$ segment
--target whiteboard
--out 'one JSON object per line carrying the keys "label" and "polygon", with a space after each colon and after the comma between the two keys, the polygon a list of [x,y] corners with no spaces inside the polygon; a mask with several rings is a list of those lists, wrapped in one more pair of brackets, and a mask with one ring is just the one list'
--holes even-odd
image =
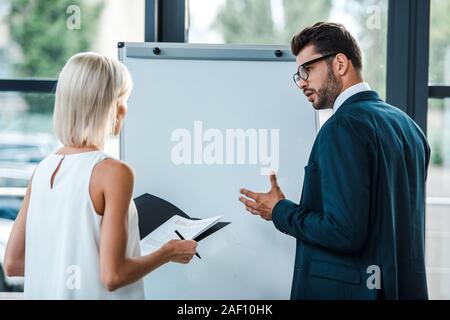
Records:
{"label": "whiteboard", "polygon": [[272,170],[277,170],[279,183],[287,198],[298,202],[301,195],[304,171],[316,132],[317,114],[293,82],[292,75],[296,70],[295,59],[286,47],[274,46],[244,46],[155,43],[119,43],[119,58],[129,69],[134,83],[120,140],[121,158],[135,169],[136,177],[133,197],[149,193],[169,201],[192,217],[205,218],[220,215],[231,224],[200,241],[197,249],[202,259],[194,257],[188,265],[169,263],[144,277],[146,299],[289,299],[295,255],[295,239],[278,231],[273,224],[248,213],[238,199],[241,186],[255,191],[268,192],[270,185],[266,174]]}

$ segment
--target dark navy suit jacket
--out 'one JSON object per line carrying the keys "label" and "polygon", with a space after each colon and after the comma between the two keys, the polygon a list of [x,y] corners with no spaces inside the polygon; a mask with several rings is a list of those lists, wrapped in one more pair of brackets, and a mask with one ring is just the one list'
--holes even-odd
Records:
{"label": "dark navy suit jacket", "polygon": [[295,266],[291,294],[291,299],[428,299],[424,257],[425,209],[425,187],[430,151],[426,138],[421,130],[410,117],[400,110],[383,102],[375,91],[365,91],[354,95],[345,101],[330,119],[323,125],[317,136],[305,171],[302,195],[299,205],[286,199],[277,203],[273,211],[273,222],[278,229],[297,238]]}

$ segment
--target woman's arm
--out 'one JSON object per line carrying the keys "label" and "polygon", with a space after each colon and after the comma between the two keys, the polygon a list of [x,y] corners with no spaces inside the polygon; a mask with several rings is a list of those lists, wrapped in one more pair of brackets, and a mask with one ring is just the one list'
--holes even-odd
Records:
{"label": "woman's arm", "polygon": [[30,195],[31,191],[31,184],[32,178],[31,178],[28,186],[26,192],[21,208],[15,220],[7,245],[4,260],[4,266],[5,272],[7,276],[24,276],[25,250],[25,241],[26,221]]}
{"label": "woman's arm", "polygon": [[173,240],[164,245],[163,247],[151,254],[139,257],[126,257],[126,251],[128,235],[128,213],[129,205],[131,200],[134,181],[134,175],[132,170],[125,164],[117,160],[108,159],[97,165],[98,173],[94,176],[101,177],[101,186],[104,196],[104,210],[101,228],[100,245],[100,269],[101,281],[108,290],[112,291],[136,281],[162,265],[170,261],[184,263],[188,263],[192,258],[195,253],[196,242],[191,240]]}

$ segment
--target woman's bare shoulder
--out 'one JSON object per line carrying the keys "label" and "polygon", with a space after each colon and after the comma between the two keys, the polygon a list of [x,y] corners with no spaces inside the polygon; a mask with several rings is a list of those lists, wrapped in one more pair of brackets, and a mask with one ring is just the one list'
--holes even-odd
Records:
{"label": "woman's bare shoulder", "polygon": [[93,172],[93,179],[101,181],[107,184],[111,182],[117,183],[119,181],[122,183],[129,182],[133,183],[134,179],[134,171],[131,166],[120,160],[112,158],[106,158],[106,159],[97,164]]}

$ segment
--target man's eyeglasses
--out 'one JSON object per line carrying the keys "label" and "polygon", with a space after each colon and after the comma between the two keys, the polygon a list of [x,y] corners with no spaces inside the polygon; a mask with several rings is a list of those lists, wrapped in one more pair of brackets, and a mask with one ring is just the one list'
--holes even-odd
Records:
{"label": "man's eyeglasses", "polygon": [[299,66],[297,72],[293,75],[293,79],[296,85],[300,86],[298,85],[300,81],[301,80],[307,81],[309,76],[309,67],[313,65],[313,64],[325,59],[329,58],[329,57],[337,55],[337,53],[331,53],[321,57],[308,61]]}

